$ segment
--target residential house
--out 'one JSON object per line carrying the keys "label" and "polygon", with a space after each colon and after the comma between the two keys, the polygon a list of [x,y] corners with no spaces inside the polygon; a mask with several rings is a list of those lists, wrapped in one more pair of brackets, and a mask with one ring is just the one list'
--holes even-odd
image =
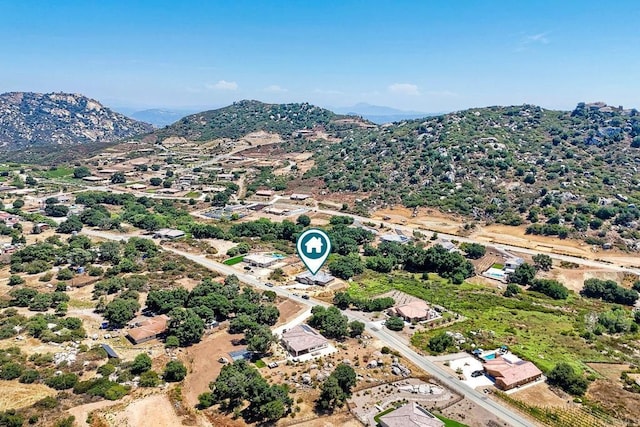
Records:
{"label": "residential house", "polygon": [[487,374],[495,379],[495,386],[503,390],[508,390],[537,380],[542,377],[542,373],[532,362],[523,360],[511,361],[503,357],[498,356],[494,359],[486,361],[484,365],[484,369]]}
{"label": "residential house", "polygon": [[391,309],[390,313],[401,317],[408,322],[416,322],[430,320],[441,316],[438,312],[432,308],[423,300],[415,300],[406,304],[397,306]]}
{"label": "residential house", "polygon": [[154,238],[168,239],[171,240],[177,239],[185,236],[185,232],[181,230],[164,228],[156,231],[154,235]]}
{"label": "residential house", "polygon": [[442,427],[446,424],[439,419],[417,403],[418,402],[411,402],[402,406],[395,410],[384,415],[379,418],[379,423],[381,427]]}
{"label": "residential house", "polygon": [[162,335],[167,331],[169,318],[167,315],[160,315],[148,319],[139,321],[135,323],[137,326],[128,330],[127,337],[134,344],[139,344],[157,338]]}
{"label": "residential house", "polygon": [[292,356],[298,357],[298,356],[320,350],[328,347],[328,340],[317,331],[311,327],[305,324],[302,324],[285,331],[282,335],[281,343],[287,349]]}
{"label": "residential house", "polygon": [[262,268],[266,268],[278,262],[282,258],[275,257],[270,255],[256,254],[252,254],[244,257],[243,261],[253,266]]}
{"label": "residential house", "polygon": [[296,276],[295,280],[300,283],[310,285],[325,286],[332,282],[335,278],[334,276],[322,271],[318,271],[315,275],[308,271],[307,271]]}

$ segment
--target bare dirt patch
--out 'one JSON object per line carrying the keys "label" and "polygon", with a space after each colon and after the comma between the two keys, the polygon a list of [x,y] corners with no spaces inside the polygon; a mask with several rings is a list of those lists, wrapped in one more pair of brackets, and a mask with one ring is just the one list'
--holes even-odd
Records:
{"label": "bare dirt patch", "polygon": [[640,394],[630,392],[623,389],[619,382],[614,382],[607,379],[603,380],[598,379],[590,385],[586,395],[589,400],[594,401],[604,408],[616,418],[635,425],[640,418],[640,405],[637,404],[640,399]]}
{"label": "bare dirt patch", "polygon": [[280,312],[279,318],[277,324],[278,325],[284,324],[295,317],[306,309],[303,305],[292,300],[288,299],[282,299],[277,305],[277,307]]}
{"label": "bare dirt patch", "polygon": [[138,427],[173,427],[182,425],[182,418],[176,414],[168,397],[164,394],[155,394],[135,401],[130,404],[123,410],[117,413],[113,417],[107,417],[112,425]]}
{"label": "bare dirt patch", "polygon": [[525,388],[511,394],[512,398],[516,399],[528,404],[535,402],[536,406],[547,407],[562,407],[567,405],[572,399],[570,396],[563,392],[558,390],[553,390],[545,383],[540,383]]}
{"label": "bare dirt patch", "polygon": [[22,384],[17,381],[0,381],[0,410],[4,411],[8,409],[18,409],[29,406],[39,400],[48,396],[52,396],[56,395],[56,391],[42,384]]}
{"label": "bare dirt patch", "polygon": [[578,292],[583,289],[585,280],[592,278],[596,278],[604,280],[613,280],[620,283],[623,277],[623,273],[615,272],[616,271],[584,267],[580,267],[576,269],[569,269],[555,268],[547,274],[552,278],[558,280],[571,290]]}
{"label": "bare dirt patch", "polygon": [[231,360],[229,352],[246,348],[246,346],[234,345],[231,341],[243,339],[244,334],[230,334],[225,331],[217,331],[209,335],[206,335],[201,342],[188,348],[184,356],[184,360],[188,367],[188,374],[184,383],[183,392],[185,400],[185,404],[189,407],[195,407],[198,403],[198,395],[209,390],[209,383],[215,380],[224,365],[217,360],[221,357]]}
{"label": "bare dirt patch", "polygon": [[588,366],[593,369],[597,372],[613,382],[620,381],[622,372],[630,369],[629,364],[600,363],[587,363],[587,367]]}

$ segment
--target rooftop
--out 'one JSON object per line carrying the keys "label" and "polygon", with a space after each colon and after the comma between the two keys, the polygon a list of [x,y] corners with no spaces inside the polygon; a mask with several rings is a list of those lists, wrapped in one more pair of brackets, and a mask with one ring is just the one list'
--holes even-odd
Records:
{"label": "rooftop", "polygon": [[166,331],[169,318],[168,315],[161,315],[150,318],[145,322],[141,322],[141,326],[129,329],[128,334],[133,340],[137,342],[143,340],[147,338],[154,337]]}
{"label": "rooftop", "polygon": [[317,347],[327,343],[327,339],[310,326],[304,324],[293,327],[282,334],[282,338],[290,348],[297,352],[302,352],[308,349]]}
{"label": "rooftop", "polygon": [[380,424],[386,427],[443,427],[444,423],[428,411],[415,402],[411,402],[387,414],[380,417]]}

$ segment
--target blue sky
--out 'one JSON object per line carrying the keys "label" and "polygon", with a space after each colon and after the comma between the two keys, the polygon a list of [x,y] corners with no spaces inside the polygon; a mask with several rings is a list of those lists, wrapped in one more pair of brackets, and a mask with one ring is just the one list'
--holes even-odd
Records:
{"label": "blue sky", "polygon": [[238,99],[257,99],[270,102],[310,102],[325,106],[346,106],[364,102],[426,112],[440,112],[480,106],[531,103],[550,108],[572,109],[578,101],[600,101],[640,108],[640,1],[609,2],[585,0],[531,1],[348,1],[265,1],[220,0],[216,1],[92,1],[0,1],[0,91],[65,91],[85,94],[112,106],[140,108],[154,107],[187,108],[225,105]]}

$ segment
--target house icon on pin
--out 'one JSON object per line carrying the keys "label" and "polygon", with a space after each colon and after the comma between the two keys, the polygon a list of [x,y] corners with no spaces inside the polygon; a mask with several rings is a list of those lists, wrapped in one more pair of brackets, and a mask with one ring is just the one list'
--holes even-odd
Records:
{"label": "house icon on pin", "polygon": [[323,243],[322,239],[319,237],[312,237],[307,241],[305,242],[305,246],[306,252],[310,254],[312,253],[316,253],[320,254],[322,253]]}

